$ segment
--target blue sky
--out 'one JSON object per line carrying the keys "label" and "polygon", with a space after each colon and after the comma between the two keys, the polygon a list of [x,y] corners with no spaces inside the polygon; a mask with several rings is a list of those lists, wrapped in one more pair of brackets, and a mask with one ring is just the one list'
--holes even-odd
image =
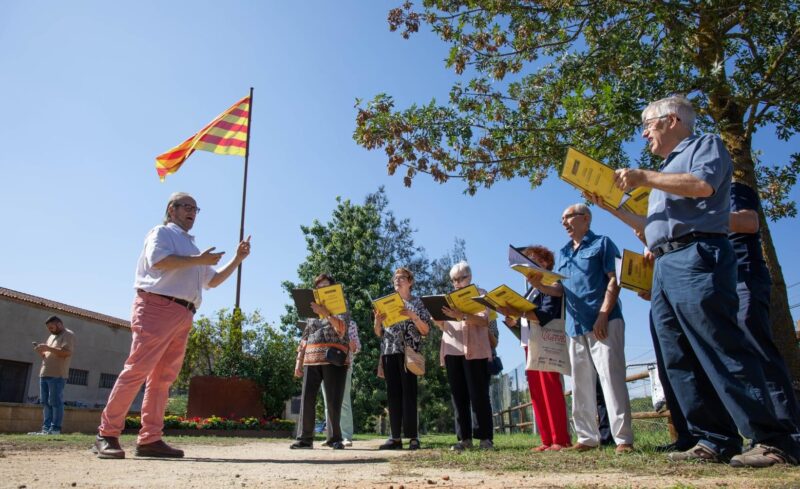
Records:
{"label": "blue sky", "polygon": [[[177,173],[160,184],[154,168],[154,157],[183,141],[255,86],[246,231],[252,235],[253,253],[245,264],[241,306],[247,311],[258,309],[270,320],[276,322],[289,299],[280,288],[281,281],[296,278],[296,268],[307,254],[300,226],[329,218],[337,195],[358,202],[383,184],[397,216],[410,218],[417,231],[415,238],[433,259],[450,250],[455,238],[464,238],[477,285],[490,289],[504,282],[521,291],[521,276],[506,267],[507,244],[541,243],[557,250],[567,239],[558,219],[563,208],[580,200],[578,192],[554,177],[533,192],[525,180],[502,182],[469,198],[458,181],[440,185],[421,175],[408,190],[399,178],[386,175],[385,154],[362,150],[352,141],[356,100],[384,92],[394,95],[399,107],[436,98],[444,101],[455,76],[444,68],[447,46],[426,32],[406,40],[387,30],[386,13],[400,1],[348,1],[332,2],[189,2],[5,1],[0,19],[0,111],[3,230],[0,252],[4,260],[0,280],[2,286],[123,318],[128,318],[135,265],[146,231],[160,222],[167,197],[176,190],[192,192],[202,209],[193,231],[200,249],[211,246],[233,253],[238,239],[243,158],[196,152]],[[653,359],[647,324],[647,304],[628,291],[622,291],[628,363],[636,363]],[[792,219],[771,225],[787,283],[800,282],[800,264],[789,255],[799,236]],[[620,248],[641,249],[630,230],[599,211],[592,228],[613,238]],[[201,312],[207,315],[234,302],[235,278],[206,294]],[[756,147],[765,151],[766,161],[786,161],[793,147],[764,132],[757,134]],[[507,368],[521,363],[522,354],[510,333],[502,332],[500,350]],[[790,288],[790,304],[800,302],[800,287]],[[630,148],[635,157],[643,144],[638,139]]]}

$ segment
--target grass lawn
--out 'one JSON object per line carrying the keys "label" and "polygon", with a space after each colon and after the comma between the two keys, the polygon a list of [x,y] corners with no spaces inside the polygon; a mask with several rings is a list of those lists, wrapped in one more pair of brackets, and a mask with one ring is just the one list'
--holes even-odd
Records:
{"label": "grass lawn", "polygon": [[613,446],[582,453],[556,452],[531,453],[530,448],[539,444],[539,438],[529,434],[495,435],[494,439],[496,450],[489,451],[473,449],[462,453],[451,452],[448,447],[457,441],[454,435],[431,435],[422,437],[423,449],[408,456],[395,459],[391,462],[400,473],[411,471],[416,467],[486,471],[492,473],[526,473],[533,477],[537,473],[626,473],[634,475],[656,475],[664,480],[666,487],[677,489],[690,488],[694,486],[678,485],[669,486],[669,481],[678,478],[686,478],[699,481],[705,478],[725,478],[740,485],[744,480],[749,480],[759,487],[800,488],[800,467],[789,467],[783,466],[764,469],[735,469],[727,465],[717,464],[675,463],[667,461],[665,454],[654,452],[654,447],[669,442],[666,430],[637,429],[635,433],[636,439],[636,452],[625,455],[616,455]]}

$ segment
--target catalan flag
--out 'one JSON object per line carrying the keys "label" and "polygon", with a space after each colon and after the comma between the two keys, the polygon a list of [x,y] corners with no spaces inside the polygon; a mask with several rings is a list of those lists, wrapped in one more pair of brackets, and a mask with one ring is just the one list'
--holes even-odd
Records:
{"label": "catalan flag", "polygon": [[246,156],[250,106],[250,96],[246,96],[221,114],[197,133],[189,138],[179,145],[156,157],[156,169],[162,183],[166,176],[176,172],[187,158],[196,150],[202,150],[220,154]]}

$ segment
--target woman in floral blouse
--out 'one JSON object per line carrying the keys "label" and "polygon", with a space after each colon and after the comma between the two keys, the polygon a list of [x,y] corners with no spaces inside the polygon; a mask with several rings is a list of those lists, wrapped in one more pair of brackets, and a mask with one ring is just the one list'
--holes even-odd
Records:
{"label": "woman in floral blouse", "polygon": [[[302,337],[295,368],[295,376],[303,376],[301,405],[300,432],[296,442],[291,445],[292,449],[313,449],[316,401],[322,380],[328,402],[328,414],[331,425],[330,435],[325,444],[335,449],[344,449],[340,423],[340,417],[348,366],[350,359],[348,355],[344,365],[339,366],[331,364],[326,355],[328,349],[335,348],[347,354],[349,350],[349,338],[347,326],[350,320],[348,313],[333,316],[324,305],[312,302],[311,307],[315,313],[321,315],[324,319],[308,318]],[[335,284],[334,278],[327,274],[321,274],[314,279],[315,289]]]}
{"label": "woman in floral blouse", "polygon": [[405,369],[405,345],[413,348],[416,353],[420,351],[422,338],[427,335],[432,325],[432,319],[420,299],[410,293],[414,283],[413,274],[409,269],[402,267],[396,270],[393,277],[393,286],[404,301],[405,307],[401,312],[410,319],[386,328],[382,327],[385,315],[375,312],[374,329],[377,336],[381,337],[381,356],[387,391],[387,398],[391,430],[391,438],[378,448],[383,449],[402,449],[401,427],[404,435],[410,439],[408,448],[412,450],[419,449],[417,401],[417,376]]}

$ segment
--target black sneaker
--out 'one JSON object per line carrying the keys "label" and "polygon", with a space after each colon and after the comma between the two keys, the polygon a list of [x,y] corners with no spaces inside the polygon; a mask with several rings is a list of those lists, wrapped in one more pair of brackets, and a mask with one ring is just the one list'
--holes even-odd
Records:
{"label": "black sneaker", "polygon": [[290,449],[313,449],[313,443],[311,443],[300,441],[296,441],[296,442],[290,445]]}
{"label": "black sneaker", "polygon": [[345,448],[344,444],[340,441],[335,441],[337,442],[332,442],[328,444],[329,447],[335,450],[341,450]]}
{"label": "black sneaker", "polygon": [[386,442],[379,446],[379,450],[397,450],[402,449],[403,445],[401,440],[389,439]]}
{"label": "black sneaker", "polygon": [[655,446],[653,451],[661,453],[682,452],[690,449],[694,447],[695,443],[688,443],[675,442],[668,444]]}
{"label": "black sneaker", "polygon": [[421,447],[419,439],[415,438],[414,438],[409,441],[408,448],[410,450],[419,450]]}

